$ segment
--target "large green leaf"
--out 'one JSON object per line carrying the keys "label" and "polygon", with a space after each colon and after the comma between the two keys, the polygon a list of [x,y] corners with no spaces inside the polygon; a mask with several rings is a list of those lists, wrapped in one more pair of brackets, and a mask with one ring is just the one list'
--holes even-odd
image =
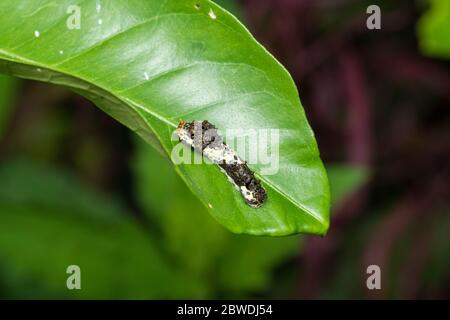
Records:
{"label": "large green leaf", "polygon": [[[206,165],[178,165],[177,171],[190,188],[218,221],[233,232],[260,235],[285,235],[299,232],[325,234],[329,225],[329,193],[326,173],[320,160],[317,145],[300,103],[296,88],[289,74],[249,33],[236,18],[210,1],[178,0],[153,1],[135,0],[95,1],[69,0],[55,2],[48,0],[19,1],[3,0],[0,4],[0,12],[8,12],[0,16],[0,70],[16,76],[64,85],[89,98],[107,113],[133,130],[151,144],[169,154],[177,142],[171,140],[172,133],[180,119],[193,120],[207,119],[223,130],[230,128],[258,129],[273,128],[280,130],[279,149],[279,170],[277,174],[265,176],[260,175],[262,164],[251,165],[268,192],[268,201],[259,209],[250,209],[216,166]],[[66,11],[75,5],[81,9],[81,29],[67,28],[67,20],[72,17]]]}

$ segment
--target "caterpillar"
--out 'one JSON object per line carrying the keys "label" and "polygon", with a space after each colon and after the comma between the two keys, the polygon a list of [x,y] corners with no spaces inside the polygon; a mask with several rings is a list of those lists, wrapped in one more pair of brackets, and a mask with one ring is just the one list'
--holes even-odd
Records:
{"label": "caterpillar", "polygon": [[222,138],[217,132],[217,128],[212,124],[206,120],[202,121],[193,121],[191,122],[181,121],[176,129],[176,133],[181,141],[189,146],[194,150],[201,153],[207,158],[219,166],[222,172],[226,175],[228,179],[241,194],[248,205],[254,208],[260,208],[267,198],[267,194],[265,190],[258,179],[256,179],[254,173],[250,170],[245,161],[240,158],[237,153],[224,143]]}

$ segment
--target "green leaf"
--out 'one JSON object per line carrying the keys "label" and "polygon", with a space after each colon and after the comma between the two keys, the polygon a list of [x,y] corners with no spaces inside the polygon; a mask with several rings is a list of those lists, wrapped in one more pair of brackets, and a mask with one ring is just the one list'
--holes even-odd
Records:
{"label": "green leaf", "polygon": [[[146,234],[117,201],[106,198],[80,183],[70,175],[61,170],[53,170],[27,162],[15,160],[0,164],[0,297],[15,298],[78,298],[99,299],[204,298],[206,293],[204,286],[191,277],[184,269],[174,267],[158,249],[157,242]],[[68,290],[66,286],[67,275],[66,270],[68,266],[74,264],[81,267],[81,290]]]}
{"label": "green leaf", "polygon": [[[168,155],[178,142],[171,139],[174,129],[180,120],[208,120],[224,131],[229,128],[262,129],[280,129],[278,174],[261,176],[262,162],[251,166],[268,192],[268,201],[259,209],[250,208],[215,165],[180,165],[176,167],[178,173],[218,222],[233,232],[260,235],[285,235],[300,232],[325,235],[329,225],[329,194],[327,176],[320,159],[314,136],[301,105],[295,85],[287,71],[258,43],[236,18],[210,1],[181,0],[121,0],[100,2],[76,0],[53,1],[47,0],[21,1],[3,0],[0,4],[0,11],[9,13],[0,16],[0,71],[21,77],[49,82],[66,86],[90,99],[104,111],[133,130],[147,141]],[[73,17],[66,11],[76,5],[81,9],[81,29],[69,29],[67,23]]]}
{"label": "green leaf", "polygon": [[450,58],[450,2],[447,0],[429,0],[430,7],[427,12],[424,13],[420,19],[418,25],[418,34],[420,47],[425,54],[433,57]]}

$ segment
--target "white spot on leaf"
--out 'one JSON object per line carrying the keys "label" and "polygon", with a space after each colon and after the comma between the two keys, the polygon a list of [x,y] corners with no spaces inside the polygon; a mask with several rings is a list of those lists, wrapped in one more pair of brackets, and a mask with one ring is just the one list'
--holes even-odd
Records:
{"label": "white spot on leaf", "polygon": [[40,32],[37,30],[36,31],[35,29],[34,34],[36,38],[40,36]]}
{"label": "white spot on leaf", "polygon": [[145,80],[149,80],[149,76],[147,72],[144,72],[144,76]]}
{"label": "white spot on leaf", "polygon": [[99,19],[98,22],[99,25],[102,25],[103,22],[102,19]]}
{"label": "white spot on leaf", "polygon": [[213,10],[211,8],[208,14],[210,17],[210,18],[215,19],[217,18]]}

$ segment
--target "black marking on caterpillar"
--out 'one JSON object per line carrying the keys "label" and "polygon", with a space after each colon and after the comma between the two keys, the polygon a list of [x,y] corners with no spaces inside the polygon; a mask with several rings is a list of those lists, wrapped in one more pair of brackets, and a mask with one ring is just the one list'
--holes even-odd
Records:
{"label": "black marking on caterpillar", "polygon": [[248,167],[245,161],[239,158],[236,152],[226,145],[223,141],[222,137],[218,135],[217,130],[214,125],[206,121],[194,121],[190,123],[182,120],[177,127],[176,132],[181,141],[188,145],[196,151],[201,153],[214,163],[218,165],[221,170],[225,173],[229,180],[238,190],[244,198],[247,204],[254,208],[259,208],[267,198],[267,194],[265,190],[258,179],[256,179],[254,174]]}

